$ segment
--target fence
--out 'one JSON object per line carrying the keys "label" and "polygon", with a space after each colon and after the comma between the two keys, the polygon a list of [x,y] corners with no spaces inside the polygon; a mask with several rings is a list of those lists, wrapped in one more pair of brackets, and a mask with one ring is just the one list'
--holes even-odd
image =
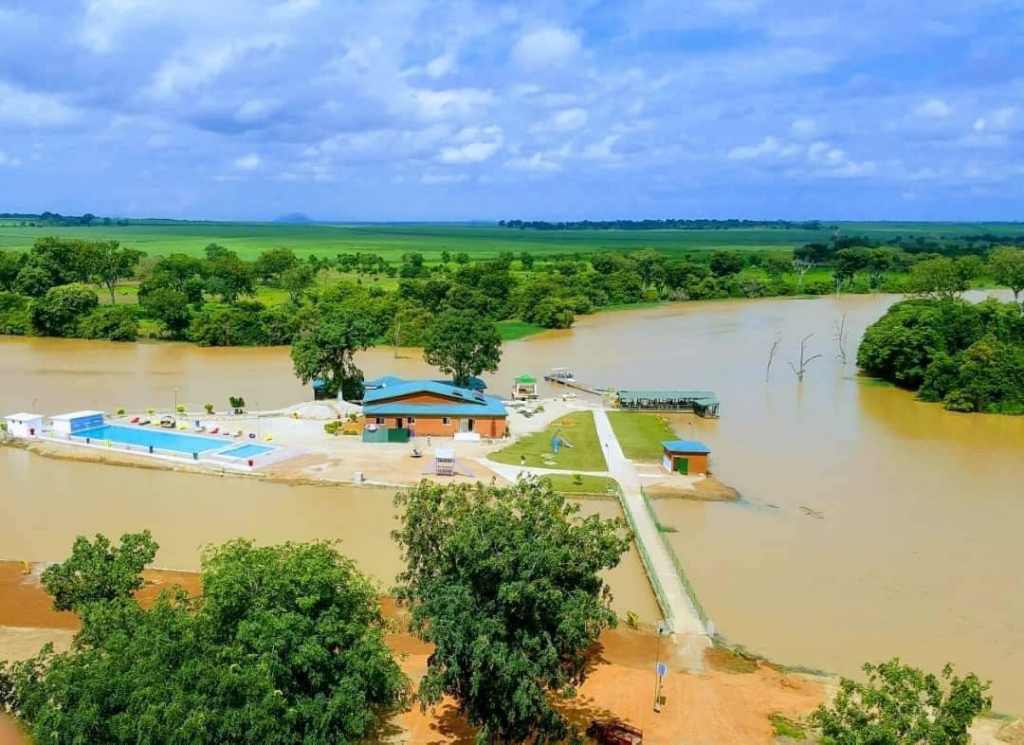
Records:
{"label": "fence", "polygon": [[643,542],[635,538],[638,532],[636,522],[626,502],[620,485],[616,481],[616,493],[627,521],[634,534],[634,545],[635,545],[657,601],[662,610],[665,619],[669,620],[673,619],[673,610],[646,548]]}
{"label": "fence", "polygon": [[709,623],[709,618],[696,593],[685,571],[679,558],[671,544],[665,537],[661,529],[661,525],[654,507],[643,488],[641,488],[641,493],[645,507],[658,530],[659,537],[667,552],[678,576],[695,610],[703,625],[707,628]]}

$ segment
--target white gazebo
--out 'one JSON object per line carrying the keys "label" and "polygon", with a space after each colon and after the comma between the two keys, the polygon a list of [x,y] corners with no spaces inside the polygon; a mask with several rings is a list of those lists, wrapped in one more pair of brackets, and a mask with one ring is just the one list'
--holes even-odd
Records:
{"label": "white gazebo", "polygon": [[39,436],[42,430],[43,415],[39,414],[22,412],[22,413],[11,414],[4,417],[8,432],[13,436],[26,438]]}

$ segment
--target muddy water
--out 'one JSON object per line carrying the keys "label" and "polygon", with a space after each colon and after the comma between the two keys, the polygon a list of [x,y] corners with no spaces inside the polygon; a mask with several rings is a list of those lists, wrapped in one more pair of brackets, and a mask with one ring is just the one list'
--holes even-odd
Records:
{"label": "muddy water", "polygon": [[[340,540],[339,550],[356,561],[360,569],[376,578],[386,590],[402,567],[398,547],[390,540],[390,531],[397,525],[392,490],[350,486],[324,487],[269,484],[244,480],[46,459],[16,448],[0,448],[0,473],[4,486],[0,502],[0,556],[13,560],[50,561],[65,557],[76,535],[101,532],[111,536],[150,528],[161,547],[155,562],[156,566],[196,571],[203,547],[243,536],[264,544],[321,539]],[[607,576],[614,596],[613,605],[622,615],[631,610],[652,623],[658,616],[656,604],[636,553],[632,552]],[[607,518],[622,516],[618,503],[608,500],[581,502],[581,515],[599,514]]]}
{"label": "muddy water", "polygon": [[[662,520],[679,528],[671,537],[718,629],[731,639],[779,660],[853,674],[863,661],[893,655],[937,669],[948,659],[994,680],[997,708],[1024,712],[1024,418],[952,415],[894,389],[868,386],[857,380],[853,360],[862,329],[882,314],[893,297],[698,303],[588,317],[571,330],[507,344],[501,371],[490,379],[493,391],[504,391],[516,374],[564,364],[595,386],[713,388],[723,401],[722,419],[713,422],[679,416],[674,423],[680,435],[705,440],[712,448],[715,473],[746,495],[741,504],[658,503]],[[202,480],[179,474],[136,473],[102,466],[59,464],[18,454],[0,456],[0,476],[40,496],[19,496],[16,511],[8,488],[0,500],[0,556],[10,544],[37,552],[28,559],[58,556],[74,533],[98,529],[116,533],[141,508],[127,497],[135,487],[160,497],[145,506],[142,522],[160,530],[164,545],[177,543],[184,567],[195,563],[198,544],[243,533],[267,541],[319,536],[347,538],[366,570],[390,578],[397,558],[387,539],[390,499],[368,505],[362,490],[331,498],[326,491]],[[286,349],[207,350],[181,345],[140,345],[0,338],[0,409],[52,412],[81,408],[170,407],[177,387],[179,401],[222,405],[235,393],[264,409],[291,404],[305,393],[291,375]],[[396,360],[391,350],[373,350],[358,357],[367,377],[388,373],[413,376],[429,373],[413,350]],[[808,354],[821,354],[798,385],[788,363],[799,356],[799,339],[809,333]],[[837,360],[832,327],[846,313],[848,363]],[[621,603],[641,605],[628,591],[638,583],[611,578]],[[768,349],[777,332],[783,337],[768,383],[764,373]],[[615,571],[623,574],[639,570],[635,562]]]}

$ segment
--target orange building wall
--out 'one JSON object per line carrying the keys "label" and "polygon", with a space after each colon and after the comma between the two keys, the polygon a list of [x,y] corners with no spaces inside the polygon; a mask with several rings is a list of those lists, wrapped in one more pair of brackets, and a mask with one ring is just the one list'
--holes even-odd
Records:
{"label": "orange building wall", "polygon": [[[402,419],[402,426],[411,429],[415,436],[426,436],[453,437],[459,430],[460,417],[451,417],[448,424],[443,424],[443,417],[425,416],[416,416],[414,424],[409,424],[408,417],[399,417],[387,416],[382,426],[386,428],[398,428],[398,419]],[[482,437],[490,437],[496,439],[504,436],[506,429],[506,419],[498,417],[465,417],[473,420],[474,427],[472,431],[477,433]],[[368,421],[375,421],[371,417]]]}
{"label": "orange building wall", "polygon": [[673,466],[672,471],[677,473],[676,463],[676,459],[681,458],[688,458],[688,474],[704,474],[708,473],[708,454],[670,454]]}

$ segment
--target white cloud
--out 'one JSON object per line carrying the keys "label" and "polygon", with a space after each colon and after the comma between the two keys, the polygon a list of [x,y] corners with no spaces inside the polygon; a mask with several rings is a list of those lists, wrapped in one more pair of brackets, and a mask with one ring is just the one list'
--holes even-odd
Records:
{"label": "white cloud", "polygon": [[527,157],[518,157],[506,160],[504,167],[519,170],[542,172],[550,172],[562,170],[562,161],[568,157],[571,151],[569,145],[565,145],[560,148],[553,150],[539,151]]}
{"label": "white cloud", "polygon": [[239,170],[246,171],[251,171],[259,167],[261,161],[260,156],[254,153],[251,153],[237,158],[234,162],[234,167]]}
{"label": "white cloud", "polygon": [[912,109],[912,113],[919,117],[940,119],[949,117],[952,113],[951,107],[944,101],[938,98],[931,98]]}
{"label": "white cloud", "polygon": [[464,118],[473,113],[476,109],[493,105],[496,101],[494,94],[489,91],[472,88],[462,88],[464,89],[436,90],[417,89],[412,92],[421,114],[427,118],[435,119]]}
{"label": "white cloud", "polygon": [[973,128],[975,131],[980,132],[984,130],[986,126],[986,120],[983,118],[978,118],[974,123]]}
{"label": "white cloud", "polygon": [[575,129],[579,129],[587,124],[589,117],[586,108],[577,107],[565,108],[561,111],[557,113],[546,122],[542,122],[534,127],[535,131],[553,130],[557,132],[569,132]]}
{"label": "white cloud", "polygon": [[0,167],[16,167],[20,166],[21,162],[18,158],[9,155],[0,149]]}
{"label": "white cloud", "polygon": [[790,127],[790,131],[793,136],[802,139],[806,139],[812,137],[817,133],[818,129],[815,119],[805,118],[799,119],[793,122]]}
{"label": "white cloud", "polygon": [[250,99],[242,104],[236,111],[234,115],[234,120],[243,123],[250,123],[259,121],[282,106],[280,102],[270,99]]}
{"label": "white cloud", "polygon": [[434,79],[440,78],[453,72],[457,69],[457,60],[454,50],[447,50],[441,55],[433,59],[426,65],[425,70],[428,76]]}
{"label": "white cloud", "polygon": [[442,163],[455,164],[476,163],[485,161],[492,157],[501,147],[501,142],[474,142],[460,146],[443,148],[438,158]]}
{"label": "white cloud", "polygon": [[782,146],[779,140],[773,136],[766,136],[762,142],[757,145],[751,146],[738,146],[731,149],[728,153],[727,157],[731,160],[745,160],[754,159],[766,155],[774,154],[779,152]]}
{"label": "white cloud", "polygon": [[269,35],[212,45],[199,51],[193,49],[181,51],[163,63],[154,74],[147,92],[151,97],[162,100],[173,99],[185,92],[211,82],[249,55],[255,53],[264,53],[283,47],[286,41],[280,36]]}
{"label": "white cloud", "polygon": [[553,26],[548,26],[525,34],[519,38],[512,50],[512,57],[517,64],[529,69],[560,66],[572,59],[581,49],[580,37],[577,33]]}
{"label": "white cloud", "polygon": [[30,127],[58,126],[74,122],[82,116],[80,111],[65,104],[55,96],[24,91],[0,80],[0,125],[7,124]]}
{"label": "white cloud", "polygon": [[154,5],[152,0],[88,0],[85,4],[85,14],[82,27],[79,34],[79,39],[84,46],[96,54],[107,54],[113,50],[114,39],[131,19]]}
{"label": "white cloud", "polygon": [[606,137],[585,147],[582,153],[582,158],[590,160],[613,160],[619,157],[612,149],[615,144],[621,137],[617,133]]}
{"label": "white cloud", "polygon": [[420,180],[422,184],[432,185],[464,182],[468,179],[468,175],[452,173],[428,171],[422,175]]}
{"label": "white cloud", "polygon": [[267,12],[270,17],[276,19],[289,19],[302,16],[316,9],[320,6],[320,0],[286,0],[273,6]]}

